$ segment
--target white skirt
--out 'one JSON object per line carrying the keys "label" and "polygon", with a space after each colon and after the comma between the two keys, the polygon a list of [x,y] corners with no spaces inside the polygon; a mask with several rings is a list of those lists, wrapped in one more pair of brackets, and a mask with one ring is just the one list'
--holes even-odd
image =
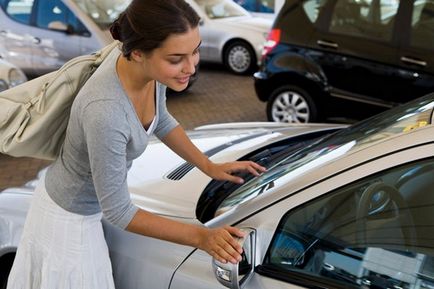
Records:
{"label": "white skirt", "polygon": [[8,281],[7,289],[114,289],[111,263],[109,258],[108,249],[103,233],[101,221],[102,213],[88,216],[84,216],[66,211],[52,201],[46,191],[43,176],[33,196],[32,203],[25,222],[23,233]]}

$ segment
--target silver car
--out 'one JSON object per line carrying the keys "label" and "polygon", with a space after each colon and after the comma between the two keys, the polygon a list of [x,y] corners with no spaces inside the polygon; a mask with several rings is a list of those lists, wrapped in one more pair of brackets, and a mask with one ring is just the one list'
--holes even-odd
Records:
{"label": "silver car", "polygon": [[27,81],[27,78],[23,71],[14,65],[0,58],[0,92],[25,82]]}
{"label": "silver car", "polygon": [[[199,250],[126,232],[104,222],[104,229],[112,260],[115,283],[117,289],[160,288],[180,289],[239,288],[273,289],[278,288],[434,288],[434,127],[433,123],[434,93],[349,127],[327,124],[299,124],[255,123],[225,124],[202,127],[190,132],[190,137],[213,161],[220,162],[237,159],[249,159],[268,167],[267,172],[258,177],[242,175],[246,181],[243,185],[214,181],[167,149],[161,142],[154,139],[144,154],[134,162],[128,176],[129,188],[133,202],[144,209],[177,220],[212,227],[228,224],[245,230],[249,235],[240,241],[244,249],[243,260],[237,265],[221,264]],[[34,183],[30,183],[27,187],[6,189],[0,195],[0,276],[6,276],[15,251],[32,194]]]}
{"label": "silver car", "polygon": [[186,0],[195,10],[201,18],[200,27],[200,31],[202,38],[202,43],[200,51],[201,60],[205,61],[223,63],[231,71],[236,74],[246,74],[252,72],[256,69],[261,60],[263,44],[265,43],[267,35],[271,28],[273,20],[260,17],[255,17],[239,5],[231,0]]}
{"label": "silver car", "polygon": [[108,31],[108,26],[126,7],[127,1],[106,0],[97,2],[84,0],[2,0],[0,6],[0,56],[19,67],[27,74],[34,76],[43,74],[57,69],[68,60],[79,55],[88,54],[101,48],[113,40]]}

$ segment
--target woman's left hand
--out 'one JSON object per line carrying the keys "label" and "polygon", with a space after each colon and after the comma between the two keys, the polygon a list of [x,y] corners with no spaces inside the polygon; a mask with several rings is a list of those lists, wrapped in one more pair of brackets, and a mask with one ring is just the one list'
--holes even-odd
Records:
{"label": "woman's left hand", "polygon": [[232,173],[245,171],[249,172],[255,176],[259,176],[259,175],[267,170],[263,167],[254,162],[250,161],[234,161],[236,162],[218,163],[210,163],[205,173],[212,178],[217,180],[221,180],[221,181],[225,180],[240,184],[244,183],[244,180],[242,178],[232,175]]}

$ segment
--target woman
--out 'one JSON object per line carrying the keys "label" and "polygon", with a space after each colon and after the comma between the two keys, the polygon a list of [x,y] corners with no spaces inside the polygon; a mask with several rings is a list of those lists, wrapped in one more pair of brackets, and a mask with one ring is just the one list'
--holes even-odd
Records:
{"label": "woman", "polygon": [[182,0],[133,0],[124,13],[120,15],[111,28],[112,35],[122,43],[121,50],[114,50],[81,89],[73,104],[64,145],[60,155],[49,169],[36,190],[26,221],[22,238],[8,282],[8,289],[39,288],[114,288],[108,249],[102,232],[101,219],[103,215],[109,222],[131,232],[199,248],[221,261],[235,263],[240,260],[242,249],[232,236],[242,237],[243,233],[236,228],[228,227],[213,229],[181,223],[157,216],[136,207],[130,200],[127,185],[127,171],[134,159],[143,153],[150,135],[154,133],[169,147],[187,161],[195,165],[206,174],[215,179],[242,183],[243,179],[230,175],[236,171],[248,171],[257,176],[266,169],[252,162],[213,163],[195,147],[173,117],[166,111],[165,96],[165,86],[177,91],[185,90],[199,60],[200,38],[198,28],[199,18],[192,8]]}

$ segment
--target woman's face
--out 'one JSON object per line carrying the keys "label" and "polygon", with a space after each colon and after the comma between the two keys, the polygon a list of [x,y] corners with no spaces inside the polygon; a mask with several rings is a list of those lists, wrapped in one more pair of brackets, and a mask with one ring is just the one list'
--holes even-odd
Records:
{"label": "woman's face", "polygon": [[178,91],[184,90],[188,85],[190,76],[195,73],[195,67],[199,61],[199,48],[201,40],[198,27],[189,30],[185,33],[181,34],[174,34],[168,37],[163,43],[161,47],[154,49],[151,53],[147,55],[145,62],[146,67],[149,74],[152,78],[167,86],[173,90]]}

